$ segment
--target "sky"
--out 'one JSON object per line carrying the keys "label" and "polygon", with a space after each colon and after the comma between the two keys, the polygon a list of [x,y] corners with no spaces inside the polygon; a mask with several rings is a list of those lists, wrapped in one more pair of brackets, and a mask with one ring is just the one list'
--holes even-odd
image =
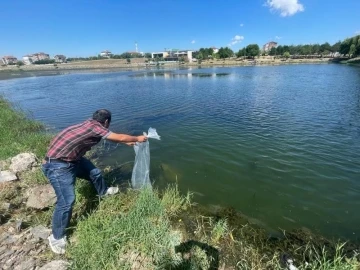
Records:
{"label": "sky", "polygon": [[128,51],[135,51],[135,42],[137,42],[139,52],[154,52],[166,49],[198,49],[202,47],[222,47],[229,46],[236,52],[246,45],[255,43],[261,46],[270,41],[275,41],[282,45],[318,43],[328,42],[332,44],[345,38],[360,34],[360,0],[347,0],[340,2],[332,0],[175,0],[32,0],[0,0],[0,56],[13,55],[19,58],[27,54],[43,52],[51,55],[63,54],[69,57],[83,57],[97,55],[104,50],[109,50],[116,55]]}

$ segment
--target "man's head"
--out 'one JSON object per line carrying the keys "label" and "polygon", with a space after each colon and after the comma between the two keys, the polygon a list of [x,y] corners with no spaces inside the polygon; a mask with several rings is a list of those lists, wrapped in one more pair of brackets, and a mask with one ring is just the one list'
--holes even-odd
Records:
{"label": "man's head", "polygon": [[111,118],[111,112],[109,110],[103,109],[99,109],[101,110],[97,110],[93,115],[93,120],[95,120],[102,124],[104,127],[108,128],[110,126]]}

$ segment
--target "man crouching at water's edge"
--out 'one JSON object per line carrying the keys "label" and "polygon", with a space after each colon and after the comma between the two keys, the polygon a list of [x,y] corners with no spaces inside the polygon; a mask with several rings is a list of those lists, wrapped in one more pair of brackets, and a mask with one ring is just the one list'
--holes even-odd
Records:
{"label": "man crouching at water's edge", "polygon": [[118,187],[107,187],[100,170],[94,166],[92,162],[82,156],[103,139],[119,143],[124,143],[129,145],[133,145],[137,142],[143,142],[147,140],[147,136],[132,136],[123,134],[114,133],[108,130],[111,120],[111,112],[105,109],[95,111],[93,118],[76,125],[70,126],[59,133],[51,142],[46,156],[42,166],[43,172],[50,182],[56,193],[57,200],[52,220],[52,235],[48,238],[50,247],[54,253],[61,254],[65,254],[66,240],[65,231],[69,225],[75,200],[75,182],[77,177],[85,179],[91,182],[100,196],[117,194],[119,190]]}

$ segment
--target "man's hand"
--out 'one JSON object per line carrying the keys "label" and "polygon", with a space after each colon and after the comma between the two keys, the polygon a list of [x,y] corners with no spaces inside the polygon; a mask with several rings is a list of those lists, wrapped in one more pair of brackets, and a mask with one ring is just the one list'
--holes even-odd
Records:
{"label": "man's hand", "polygon": [[130,146],[134,146],[135,144],[135,142],[128,142],[130,143],[126,143],[126,145]]}
{"label": "man's hand", "polygon": [[143,135],[141,136],[137,136],[138,141],[136,142],[143,142],[147,141],[147,137]]}

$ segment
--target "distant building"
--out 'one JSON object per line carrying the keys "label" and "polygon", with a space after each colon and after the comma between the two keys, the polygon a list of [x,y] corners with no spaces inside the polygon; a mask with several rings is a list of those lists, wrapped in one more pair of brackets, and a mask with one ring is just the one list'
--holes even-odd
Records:
{"label": "distant building", "polygon": [[211,47],[212,50],[213,48],[213,52],[216,53],[220,50],[219,49],[215,47]]}
{"label": "distant building", "polygon": [[193,51],[189,50],[179,50],[175,49],[166,51],[158,52],[151,52],[152,58],[164,58],[165,61],[178,61],[180,57],[185,57],[190,61],[192,61],[193,56],[192,58]]}
{"label": "distant building", "polygon": [[42,52],[40,52],[38,53],[32,54],[23,56],[23,60],[24,64],[28,65],[32,64],[37,61],[43,60],[47,60],[51,58],[50,57],[49,54],[46,54]]}
{"label": "distant building", "polygon": [[65,63],[66,61],[66,57],[63,55],[55,55],[54,58],[55,62],[58,63]]}
{"label": "distant building", "polygon": [[16,57],[12,56],[5,56],[1,58],[1,62],[5,65],[17,64],[15,63],[18,61]]}
{"label": "distant building", "polygon": [[279,43],[275,42],[272,41],[267,43],[263,46],[263,51],[265,52],[269,52],[272,48],[276,48],[278,44]]}
{"label": "distant building", "polygon": [[111,51],[105,50],[106,51],[102,51],[100,54],[100,56],[110,58],[112,55]]}
{"label": "distant building", "polygon": [[25,65],[29,65],[33,63],[33,60],[31,56],[29,55],[25,55],[27,56],[23,56],[23,61]]}

